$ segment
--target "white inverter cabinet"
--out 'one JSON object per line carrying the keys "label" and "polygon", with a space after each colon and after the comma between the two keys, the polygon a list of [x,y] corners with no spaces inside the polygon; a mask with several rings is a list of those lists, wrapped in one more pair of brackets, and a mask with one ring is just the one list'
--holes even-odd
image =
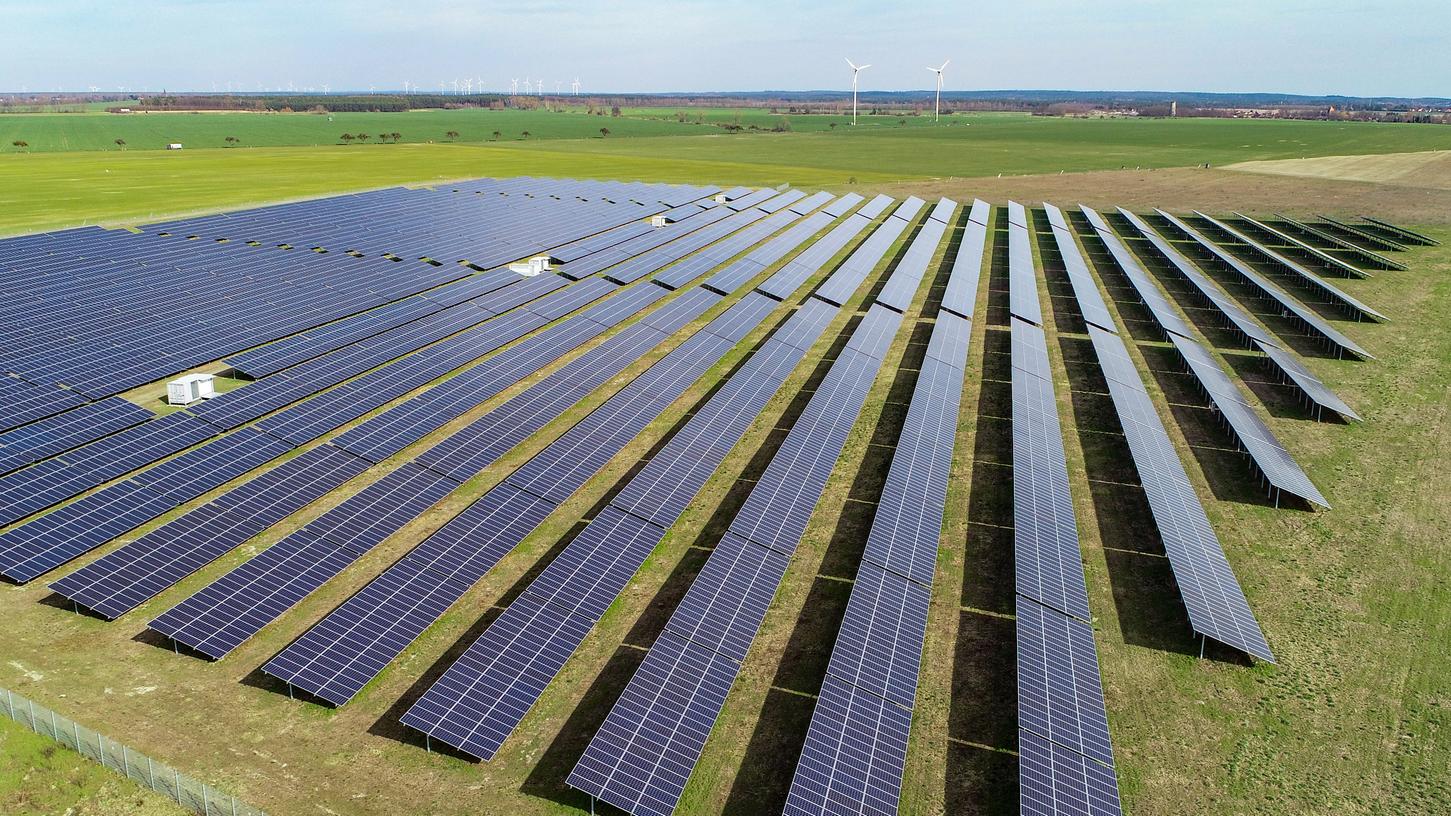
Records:
{"label": "white inverter cabinet", "polygon": [[169,382],[167,392],[169,405],[187,405],[202,399],[208,399],[215,395],[214,384],[214,376],[210,374],[191,374]]}

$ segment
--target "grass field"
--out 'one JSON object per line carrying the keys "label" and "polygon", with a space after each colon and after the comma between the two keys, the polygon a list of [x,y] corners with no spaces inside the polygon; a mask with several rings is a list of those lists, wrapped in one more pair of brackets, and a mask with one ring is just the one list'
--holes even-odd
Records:
{"label": "grass field", "polygon": [[1276,160],[1254,161],[1232,165],[1230,169],[1253,173],[1376,183],[1408,187],[1451,190],[1451,151],[1433,151],[1356,156],[1331,156],[1293,160]]}
{"label": "grass field", "polygon": [[[405,183],[416,184],[487,175],[536,175],[812,187],[835,189],[937,178],[973,178],[1191,166],[1289,158],[1429,150],[1451,146],[1451,129],[1428,126],[1246,120],[1093,120],[985,114],[955,118],[952,125],[877,126],[821,132],[725,134],[714,128],[642,119],[638,110],[614,120],[659,132],[654,138],[579,138],[591,132],[578,123],[600,118],[547,112],[474,110],[357,115],[367,117],[515,117],[531,124],[540,139],[482,144],[385,144],[169,151],[113,150],[0,155],[0,234],[105,222],[142,222],[189,213]],[[319,117],[309,114],[166,114],[197,122],[237,121],[271,134],[266,138],[244,138],[243,145],[286,144],[292,127],[316,127]],[[113,121],[97,114],[0,116],[0,129],[31,121],[39,132],[61,132],[87,120]],[[1095,185],[1079,184],[1077,189],[1092,193]]]}
{"label": "grass field", "polygon": [[165,797],[145,789],[50,739],[34,733],[5,717],[0,717],[0,812],[12,816],[52,816],[63,813],[72,816],[179,816],[188,812]]}
{"label": "grass field", "polygon": [[[1122,791],[1129,814],[1450,814],[1451,601],[1445,444],[1451,419],[1451,191],[1375,181],[1181,168],[1121,172],[1115,168],[1201,153],[1293,156],[1281,141],[1318,123],[1212,122],[1227,129],[1197,148],[1145,130],[1092,130],[1105,122],[1049,123],[1039,136],[978,137],[1025,157],[978,157],[962,138],[917,129],[570,142],[503,146],[419,145],[0,157],[0,231],[88,220],[127,222],[171,212],[442,178],[515,173],[845,187],[843,174],[856,174],[860,189],[920,194],[1211,210],[1381,215],[1440,237],[1444,245],[1399,254],[1412,268],[1340,285],[1392,317],[1391,324],[1336,324],[1381,357],[1364,363],[1309,357],[1304,361],[1367,419],[1350,427],[1311,422],[1236,349],[1166,274],[1156,273],[1210,345],[1247,381],[1263,414],[1335,507],[1317,514],[1263,507],[1241,488],[1242,470],[1197,397],[1142,326],[1143,312],[1085,243],[1173,437],[1280,663],[1248,667],[1217,653],[1198,660],[1162,560],[1144,542],[1144,506],[1111,421],[1060,272],[1047,269],[1043,298]],[[492,763],[474,764],[422,750],[395,718],[631,469],[738,360],[739,349],[560,510],[355,700],[336,712],[288,700],[255,669],[405,550],[657,357],[644,360],[224,660],[213,664],[173,654],[142,636],[144,622],[322,510],[315,506],[113,624],[51,607],[43,584],[0,588],[0,610],[10,622],[0,635],[0,682],[273,812],[580,814],[585,803],[561,782],[669,613],[820,376],[849,317],[842,315]],[[999,255],[983,277],[901,812],[914,815],[1015,813],[1010,502],[1004,328],[1006,269]],[[921,351],[944,271],[919,294],[685,796],[683,812],[751,816],[779,807],[800,747]],[[11,734],[0,725],[0,812],[24,798],[38,812],[167,813],[123,808],[142,795],[119,780],[71,783],[75,769],[17,750],[29,780],[8,769]],[[1423,151],[1446,130],[1414,127],[1386,136],[1364,125],[1326,125],[1325,156],[1394,145]],[[943,168],[910,174],[926,151],[984,177],[952,180]],[[443,436],[515,393],[517,387],[441,430]],[[866,175],[873,143],[890,167]],[[1012,160],[1038,174],[995,178]],[[1085,165],[1078,174],[1048,173],[1070,158]]]}

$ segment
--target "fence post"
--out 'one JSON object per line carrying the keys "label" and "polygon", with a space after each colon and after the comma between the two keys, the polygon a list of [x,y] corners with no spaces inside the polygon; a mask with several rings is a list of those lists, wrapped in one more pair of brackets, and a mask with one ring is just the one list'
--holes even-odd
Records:
{"label": "fence post", "polygon": [[203,816],[209,816],[209,808],[207,792],[207,786],[203,781],[202,785],[203,801]]}
{"label": "fence post", "polygon": [[123,775],[129,778],[129,760],[127,748],[123,743],[122,747],[123,761]]}
{"label": "fence post", "polygon": [[152,759],[148,756],[147,758],[148,780],[149,787],[155,790],[155,786],[154,767]]}
{"label": "fence post", "polygon": [[15,719],[14,709],[13,692],[7,689],[7,704],[9,717],[13,720]]}

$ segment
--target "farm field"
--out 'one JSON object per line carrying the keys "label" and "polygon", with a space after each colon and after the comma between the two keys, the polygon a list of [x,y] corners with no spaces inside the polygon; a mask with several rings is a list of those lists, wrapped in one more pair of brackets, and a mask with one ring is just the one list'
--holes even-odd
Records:
{"label": "farm field", "polygon": [[[1300,156],[1398,152],[1446,147],[1451,135],[1436,126],[1241,120],[1093,120],[987,114],[959,117],[941,127],[878,126],[820,132],[726,134],[714,128],[639,120],[643,127],[689,128],[690,136],[578,138],[577,122],[601,118],[543,112],[441,111],[358,116],[519,116],[529,123],[540,139],[480,144],[460,125],[466,144],[385,144],[258,148],[265,138],[244,138],[242,148],[171,152],[134,149],[0,155],[0,234],[97,223],[136,223],[189,213],[399,184],[421,184],[491,175],[532,175],[776,186],[782,183],[837,190],[895,182],[1022,175],[1036,176],[1029,188],[1052,174],[1143,168],[1189,167]],[[245,119],[260,128],[286,131],[296,119],[313,126],[314,115],[168,114],[193,119]],[[16,122],[108,118],[78,114],[0,116],[0,129]],[[1098,183],[1068,181],[1085,194],[1097,193]],[[633,110],[630,115],[604,121],[637,120]]]}
{"label": "farm field", "polygon": [[[53,152],[0,156],[0,235],[83,223],[136,224],[178,215],[394,185],[517,175],[763,185],[953,198],[1170,209],[1382,216],[1443,241],[1394,255],[1412,268],[1342,285],[1392,317],[1390,324],[1335,324],[1380,357],[1367,363],[1308,356],[1306,363],[1366,418],[1350,426],[1310,422],[1284,393],[1240,367],[1274,429],[1335,506],[1327,512],[1277,510],[1248,499],[1211,420],[1150,338],[1131,343],[1156,403],[1280,663],[1248,665],[1220,653],[1203,660],[1187,637],[1163,560],[1142,551],[1142,499],[1123,489],[1122,439],[1103,421],[1104,401],[1084,376],[1094,365],[1062,275],[1050,270],[1039,283],[1125,811],[1130,814],[1451,814],[1446,772],[1451,765],[1451,653],[1451,612],[1447,440],[1451,418],[1451,187],[1411,181],[1442,162],[1349,154],[1430,150],[1448,141],[1446,128],[1220,120],[1094,121],[981,116],[941,129],[882,125],[852,133],[797,126],[788,134],[676,135],[703,126],[651,121],[641,109],[598,120],[640,138],[540,135],[540,142],[291,146],[185,151]],[[335,710],[292,700],[257,668],[433,529],[659,357],[640,361],[226,658],[209,664],[144,635],[145,622],[336,502],[331,496],[112,624],[60,608],[41,582],[0,588],[0,682],[275,813],[584,814],[589,803],[562,782],[704,559],[704,548],[740,504],[866,301],[857,294],[492,762],[428,752],[396,718],[579,526],[766,333],[760,328],[543,525],[350,704]],[[912,816],[1016,813],[1011,505],[1004,378],[1005,253],[989,252],[981,283],[901,811]],[[922,349],[962,225],[937,253],[878,380],[683,799],[680,813],[749,816],[779,809],[796,762]],[[0,719],[0,812],[161,815],[173,810],[75,756],[45,756],[36,738]],[[1141,319],[1142,311],[1110,278],[1101,278],[1120,323]],[[433,435],[440,438],[546,375],[552,366]],[[30,799],[16,762],[54,785]],[[1205,323],[1164,272],[1155,271],[1197,327]],[[1247,356],[1214,341],[1231,366]]]}
{"label": "farm field", "polygon": [[1245,162],[1231,165],[1229,169],[1250,173],[1377,183],[1403,187],[1451,190],[1451,152],[1439,150],[1435,151],[1354,156],[1329,156],[1291,160],[1270,160]]}

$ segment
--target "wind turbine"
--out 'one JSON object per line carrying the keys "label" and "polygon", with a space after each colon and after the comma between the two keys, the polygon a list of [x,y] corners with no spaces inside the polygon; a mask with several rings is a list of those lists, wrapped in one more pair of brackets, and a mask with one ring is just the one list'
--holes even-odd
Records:
{"label": "wind turbine", "polygon": [[926,69],[936,74],[936,94],[934,106],[934,123],[940,119],[940,96],[943,84],[943,77],[945,69],[951,60],[945,60],[941,66],[936,68],[929,67]]}
{"label": "wind turbine", "polygon": [[852,121],[853,127],[857,122],[857,104],[858,76],[861,71],[872,66],[869,63],[861,66],[854,65],[848,57],[846,61],[853,71],[852,82],[852,96],[853,106]]}
{"label": "wind turbine", "polygon": [[580,88],[580,81],[577,76],[572,83],[572,91],[574,96],[578,96]]}

